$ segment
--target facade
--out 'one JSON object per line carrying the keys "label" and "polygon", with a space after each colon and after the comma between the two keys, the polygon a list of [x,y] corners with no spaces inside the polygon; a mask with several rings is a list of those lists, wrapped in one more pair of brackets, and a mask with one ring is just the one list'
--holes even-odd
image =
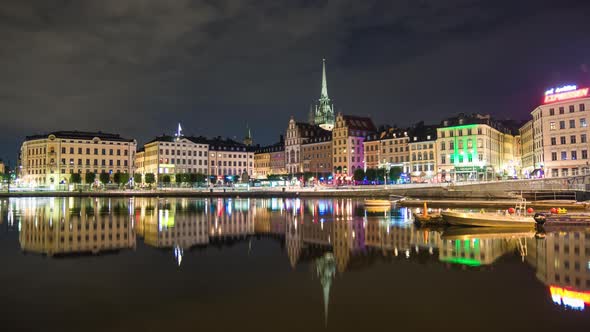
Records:
{"label": "facade", "polygon": [[363,142],[368,135],[377,131],[371,119],[367,117],[363,117],[344,115],[339,113],[336,118],[335,125],[332,132],[333,158],[333,168],[334,178],[340,180],[350,180],[355,170],[359,168],[364,169],[364,147]]}
{"label": "facade", "polygon": [[6,172],[6,167],[3,161],[0,160],[0,174],[5,174]]}
{"label": "facade", "polygon": [[274,148],[270,153],[270,173],[274,175],[283,175],[287,174],[286,165],[286,159],[284,141],[281,134],[281,143]]}
{"label": "facade", "polygon": [[[39,185],[51,185],[69,182],[71,173],[107,173],[111,174],[118,173],[126,173],[133,174],[135,169],[134,163],[137,144],[135,140],[124,138],[119,135],[99,132],[63,131],[58,131],[43,135],[27,136],[21,147],[20,154],[20,180],[26,184]],[[85,177],[81,175],[83,182]]]}
{"label": "facade", "polygon": [[409,137],[408,133],[409,129],[389,128],[380,133],[380,148],[378,152],[379,163],[377,167],[388,169],[392,167],[400,167],[404,173],[410,173],[410,167]]}
{"label": "facade", "polygon": [[436,126],[426,126],[422,123],[411,130],[408,144],[410,152],[410,166],[409,166],[411,181],[414,182],[438,182],[436,156]]}
{"label": "facade", "polygon": [[296,122],[291,116],[285,137],[285,158],[286,170],[288,174],[299,174],[303,173],[302,145],[310,139],[316,137],[329,135],[331,133],[316,125],[300,122]]}
{"label": "facade", "polygon": [[266,179],[270,175],[281,175],[285,174],[285,165],[284,142],[282,135],[280,142],[270,146],[259,148],[254,154],[254,177],[258,179]]}
{"label": "facade", "polygon": [[533,120],[528,120],[519,130],[521,145],[520,151],[521,155],[521,175],[526,178],[530,177],[533,173],[535,169],[534,152],[534,141]]}
{"label": "facade", "polygon": [[374,169],[378,168],[380,160],[380,133],[375,133],[367,136],[363,142],[364,154],[364,169]]}
{"label": "facade", "polygon": [[322,136],[318,136],[310,139],[302,145],[303,157],[303,168],[304,172],[314,173],[314,176],[321,177],[327,176],[331,173],[332,167],[332,135],[326,135]]}
{"label": "facade", "polygon": [[248,177],[252,177],[254,173],[254,153],[255,149],[244,144],[228,139],[222,139],[220,136],[212,140],[209,140],[209,174],[215,176],[221,181],[223,177],[232,176],[243,176],[244,172]]}
{"label": "facade", "polygon": [[166,174],[196,173],[207,174],[208,166],[208,155],[209,145],[207,140],[203,137],[199,137],[171,136],[163,135],[155,138],[144,145],[144,146],[136,155],[137,172],[141,174],[143,179],[145,179],[145,174],[151,173],[156,176],[156,181],[159,181],[159,175]]}
{"label": "facade", "polygon": [[457,117],[445,120],[437,130],[437,155],[438,173],[442,180],[462,181],[471,180],[488,180],[503,176],[514,176],[518,173],[517,164],[514,159],[514,136],[499,122],[492,120],[490,116],[477,114],[467,115],[461,114]]}
{"label": "facade", "polygon": [[588,95],[588,88],[556,93],[556,89],[552,89],[546,92],[544,104],[539,106],[532,111],[534,136],[533,145],[534,167],[543,169],[546,177],[568,176],[588,173],[589,168],[588,151],[588,137],[589,133],[587,109],[590,105],[590,99]]}

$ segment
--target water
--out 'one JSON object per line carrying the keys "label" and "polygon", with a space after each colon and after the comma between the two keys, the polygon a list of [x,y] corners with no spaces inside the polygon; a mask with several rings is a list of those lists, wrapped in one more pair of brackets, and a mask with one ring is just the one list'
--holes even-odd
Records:
{"label": "water", "polygon": [[1,330],[86,331],[248,330],[304,331],[392,329],[457,331],[544,330],[588,331],[590,324],[590,228],[547,230],[544,239],[535,238],[534,232],[485,234],[482,230],[457,229],[433,230],[415,228],[410,221],[410,211],[404,208],[387,211],[365,211],[361,202],[353,199],[317,200],[281,199],[157,199],[23,198],[0,201],[0,297],[2,304],[0,318]]}

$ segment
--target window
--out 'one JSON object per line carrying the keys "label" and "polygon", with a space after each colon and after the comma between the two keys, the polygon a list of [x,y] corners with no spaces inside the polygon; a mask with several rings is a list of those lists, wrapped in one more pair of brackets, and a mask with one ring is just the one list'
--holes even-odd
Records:
{"label": "window", "polygon": [[455,142],[451,141],[449,143],[449,148],[450,150],[454,150],[454,143]]}
{"label": "window", "polygon": [[588,154],[587,150],[583,150],[582,149],[581,154],[582,159],[588,159]]}
{"label": "window", "polygon": [[450,163],[454,163],[455,162],[454,157],[454,155],[450,155]]}
{"label": "window", "polygon": [[563,151],[561,153],[561,160],[567,160],[567,152]]}
{"label": "window", "polygon": [[66,148],[64,147],[62,147],[62,149],[61,153],[64,154],[66,153]]}
{"label": "window", "polygon": [[569,120],[569,127],[571,128],[575,128],[575,120],[571,119],[573,120]]}
{"label": "window", "polygon": [[555,109],[554,108],[550,108],[549,113],[550,113],[550,117],[551,116],[555,115]]}
{"label": "window", "polygon": [[441,143],[441,150],[443,150],[443,152],[446,148],[445,143],[443,140]]}
{"label": "window", "polygon": [[70,154],[74,154],[74,148],[72,147],[70,147]]}
{"label": "window", "polygon": [[556,137],[551,137],[550,141],[551,139],[551,145],[556,145]]}
{"label": "window", "polygon": [[441,162],[442,164],[446,164],[446,155],[441,155]]}
{"label": "window", "polygon": [[571,135],[570,138],[570,142],[571,144],[575,144],[576,142],[576,137],[575,135]]}
{"label": "window", "polygon": [[556,128],[556,123],[554,122],[550,122],[550,130],[555,130]]}
{"label": "window", "polygon": [[560,143],[562,144],[566,144],[566,138],[565,136],[561,136],[560,139]]}
{"label": "window", "polygon": [[482,135],[482,128],[477,128],[478,135]]}
{"label": "window", "polygon": [[571,151],[571,160],[577,160],[577,151]]}
{"label": "window", "polygon": [[559,107],[559,114],[564,114],[564,107]]}
{"label": "window", "polygon": [[569,113],[573,113],[575,112],[575,108],[574,105],[570,105],[569,108]]}
{"label": "window", "polygon": [[580,118],[580,126],[581,128],[585,128],[587,127],[587,123],[585,118]]}
{"label": "window", "polygon": [[564,129],[566,128],[565,123],[565,121],[560,121],[559,125],[560,127],[560,129]]}
{"label": "window", "polygon": [[586,134],[581,134],[581,143],[587,143],[587,138]]}
{"label": "window", "polygon": [[579,104],[579,111],[585,111],[585,104],[581,103],[583,104]]}

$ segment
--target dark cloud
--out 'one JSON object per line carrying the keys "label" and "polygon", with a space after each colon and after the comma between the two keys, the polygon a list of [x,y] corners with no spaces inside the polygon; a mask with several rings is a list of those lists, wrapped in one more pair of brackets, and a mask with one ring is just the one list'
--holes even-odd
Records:
{"label": "dark cloud", "polygon": [[432,123],[457,112],[490,112],[500,117],[526,118],[546,87],[564,82],[590,83],[587,71],[590,23],[584,15],[590,8],[586,1],[523,1],[429,0],[407,1],[245,1],[237,0],[215,1],[161,0],[41,1],[0,1],[0,72],[2,76],[0,87],[0,156],[14,160],[20,142],[25,135],[59,129],[108,130],[145,140],[154,135],[172,131],[180,120],[188,133],[243,137],[246,121],[252,126],[255,137],[260,143],[269,143],[283,132],[290,114],[304,120],[311,103],[319,97],[320,58],[327,57],[329,88],[337,109],[347,113],[370,114],[379,123],[409,124],[422,119]]}

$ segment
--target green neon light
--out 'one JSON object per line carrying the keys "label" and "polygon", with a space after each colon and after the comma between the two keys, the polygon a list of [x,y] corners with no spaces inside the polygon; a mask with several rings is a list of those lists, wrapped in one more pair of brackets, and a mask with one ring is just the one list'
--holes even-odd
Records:
{"label": "green neon light", "polygon": [[454,257],[450,257],[452,258],[447,258],[439,259],[443,262],[447,262],[448,263],[464,265],[472,267],[480,266],[482,265],[480,261],[475,259],[464,258]]}
{"label": "green neon light", "polygon": [[448,127],[438,128],[441,130],[451,130],[460,129],[469,128],[473,128],[477,127],[477,124],[471,124],[469,125],[463,125]]}

